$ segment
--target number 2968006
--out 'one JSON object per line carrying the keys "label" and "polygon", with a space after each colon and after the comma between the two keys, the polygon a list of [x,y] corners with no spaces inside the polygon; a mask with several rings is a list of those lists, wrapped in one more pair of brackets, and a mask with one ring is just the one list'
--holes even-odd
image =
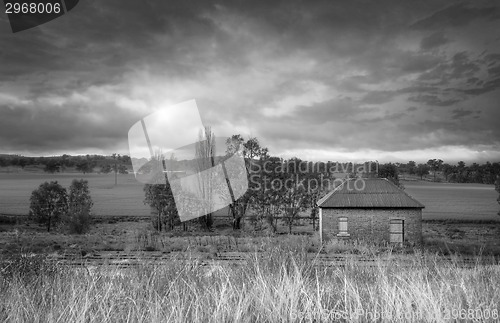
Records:
{"label": "number 2968006", "polygon": [[10,14],[41,14],[45,13],[49,14],[53,13],[57,14],[61,12],[62,8],[60,2],[53,2],[55,3],[47,2],[22,2],[24,3],[14,2],[15,3],[5,2],[5,13]]}

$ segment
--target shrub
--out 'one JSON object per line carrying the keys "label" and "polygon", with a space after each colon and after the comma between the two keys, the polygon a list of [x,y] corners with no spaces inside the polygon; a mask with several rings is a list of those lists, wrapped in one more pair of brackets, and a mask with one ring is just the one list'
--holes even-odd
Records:
{"label": "shrub", "polygon": [[67,213],[67,207],[68,209],[67,200],[68,198],[66,189],[55,181],[47,182],[40,185],[38,189],[34,190],[30,198],[30,205],[29,216],[34,218],[40,222],[47,224],[47,231],[50,231],[51,225],[56,223],[60,220],[61,216]]}
{"label": "shrub", "polygon": [[88,181],[82,179],[78,180],[74,179],[69,189],[68,208],[68,215],[67,222],[70,232],[81,234],[86,232],[89,230],[91,222],[91,209],[93,205],[88,185]]}
{"label": "shrub", "polygon": [[91,223],[92,221],[91,217],[90,208],[86,208],[74,213],[69,214],[67,222],[68,227],[70,232],[80,234],[87,232],[90,228]]}
{"label": "shrub", "polygon": [[337,239],[332,239],[326,243],[324,247],[327,253],[341,253],[350,252],[353,250],[353,246],[342,241],[336,240]]}
{"label": "shrub", "polygon": [[136,234],[136,244],[138,249],[141,250],[148,251],[152,251],[161,250],[163,246],[163,242],[162,242],[158,232],[141,231]]}
{"label": "shrub", "polygon": [[166,228],[173,229],[174,225],[179,223],[179,217],[171,187],[166,178],[165,177],[166,184],[146,184],[144,187],[145,197],[144,204],[147,204],[157,212],[157,216],[152,217],[152,221],[153,227],[159,231],[162,231],[162,228]]}

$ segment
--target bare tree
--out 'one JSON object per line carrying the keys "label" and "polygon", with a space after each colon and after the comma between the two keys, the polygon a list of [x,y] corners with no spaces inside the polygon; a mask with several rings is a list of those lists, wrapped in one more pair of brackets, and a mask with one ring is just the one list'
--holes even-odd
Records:
{"label": "bare tree", "polygon": [[204,215],[200,217],[200,222],[205,228],[210,230],[213,223],[213,215],[211,211],[214,203],[213,198],[214,188],[212,174],[209,170],[215,166],[215,156],[216,152],[215,137],[210,126],[206,126],[203,131],[200,129],[199,136],[199,140],[195,147],[196,164],[200,197],[203,200],[205,207]]}

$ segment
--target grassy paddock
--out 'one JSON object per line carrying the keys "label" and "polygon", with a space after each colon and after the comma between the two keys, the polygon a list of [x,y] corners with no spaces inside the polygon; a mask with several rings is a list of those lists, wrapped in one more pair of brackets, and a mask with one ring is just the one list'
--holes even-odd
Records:
{"label": "grassy paddock", "polygon": [[168,266],[146,265],[126,270],[103,266],[92,269],[83,268],[70,268],[45,262],[42,258],[20,258],[3,270],[0,279],[0,321],[33,322],[59,321],[64,322],[101,322],[116,321],[139,322],[155,321],[196,322],[242,322],[349,321],[368,322],[380,317],[382,322],[444,322],[454,318],[465,317],[465,321],[497,322],[500,299],[500,268],[496,266],[478,266],[466,269],[459,266],[460,259],[445,261],[432,254],[416,254],[412,261],[398,262],[397,258],[389,265],[366,267],[350,261],[345,267],[319,268],[306,261],[303,253],[276,247],[263,253],[254,253],[244,266],[228,267],[215,263],[207,267],[200,266],[194,261],[174,261]]}
{"label": "grassy paddock", "polygon": [[423,219],[428,220],[444,220],[448,219],[461,220],[491,220],[496,221],[500,220],[497,214],[498,210],[498,205],[496,201],[498,194],[495,190],[494,185],[478,184],[466,183],[462,184],[454,183],[440,183],[417,181],[419,182],[408,182],[402,181],[405,187],[405,191],[420,202],[426,206],[423,210]]}
{"label": "grassy paddock", "polygon": [[150,208],[143,203],[144,198],[143,185],[136,180],[133,174],[118,174],[118,185],[114,187],[114,174],[101,174],[59,173],[53,174],[24,172],[24,173],[9,174],[0,173],[0,213],[8,214],[25,215],[29,213],[29,201],[31,194],[38,186],[46,181],[56,181],[68,189],[73,179],[83,179],[88,181],[91,194],[94,204],[93,210],[94,214],[102,216],[126,216],[150,215]]}

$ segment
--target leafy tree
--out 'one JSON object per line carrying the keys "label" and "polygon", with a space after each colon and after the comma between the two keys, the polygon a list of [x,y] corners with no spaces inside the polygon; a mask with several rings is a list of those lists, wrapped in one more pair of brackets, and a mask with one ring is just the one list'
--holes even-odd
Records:
{"label": "leafy tree", "polygon": [[18,161],[18,165],[23,169],[26,168],[24,167],[30,163],[30,159],[25,157],[21,157],[23,156],[19,157]]}
{"label": "leafy tree", "polygon": [[481,165],[481,177],[482,175],[481,181],[482,183],[487,184],[495,183],[496,179],[496,176],[494,164],[492,164],[488,161],[483,165]]}
{"label": "leafy tree", "polygon": [[447,163],[444,163],[442,166],[442,170],[445,177],[445,181],[448,181],[448,176],[454,173],[455,169],[455,167]]}
{"label": "leafy tree", "polygon": [[56,159],[51,159],[47,161],[46,162],[44,170],[44,171],[50,173],[60,172],[61,165],[60,164]]}
{"label": "leafy tree", "polygon": [[156,176],[154,180],[155,184],[145,184],[143,189],[145,193],[145,198],[144,203],[149,205],[157,211],[157,217],[153,221],[154,227],[159,231],[168,224],[169,224],[171,230],[175,224],[180,221],[175,202],[171,187],[167,176],[162,172],[163,168],[162,162],[164,158],[159,154],[151,159],[150,164],[154,169]]}
{"label": "leafy tree", "polygon": [[92,161],[88,159],[84,160],[82,160],[76,163],[76,170],[77,170],[83,173],[83,174],[90,173],[92,172],[94,167],[95,167],[95,163]]}
{"label": "leafy tree", "polygon": [[71,231],[81,234],[89,230],[91,220],[91,209],[93,204],[88,185],[88,181],[82,179],[78,180],[74,179],[69,189],[68,204],[68,221]]}
{"label": "leafy tree", "polygon": [[[317,196],[316,192],[320,190],[321,185],[319,177],[312,171],[307,166],[308,163],[297,158],[293,158],[285,163],[285,169],[286,169],[284,185],[285,192],[283,198],[280,200],[283,202],[285,211],[285,222],[288,226],[290,234],[292,231],[292,227],[301,212],[305,211],[310,206],[313,199]],[[289,167],[291,163],[294,167]]]}
{"label": "leafy tree", "polygon": [[417,165],[416,174],[421,177],[419,178],[422,180],[424,175],[430,174],[429,173],[429,166],[426,164],[419,164]]}
{"label": "leafy tree", "polygon": [[255,213],[250,219],[256,230],[261,230],[264,219],[274,233],[277,229],[277,220],[279,216],[283,214],[285,205],[284,200],[286,189],[284,185],[285,179],[285,173],[279,170],[283,164],[283,160],[278,157],[273,157],[266,155],[259,160],[254,162],[250,177],[250,189],[247,191],[249,200]]}
{"label": "leafy tree", "polygon": [[476,163],[473,163],[469,168],[469,182],[480,183],[484,182],[483,181],[483,167]]}
{"label": "leafy tree", "polygon": [[436,172],[440,170],[443,163],[444,162],[440,159],[432,159],[428,160],[427,164],[433,172],[434,177],[434,181],[436,181]]}
{"label": "leafy tree", "polygon": [[460,161],[457,163],[455,176],[453,177],[454,181],[460,183],[464,183],[468,182],[469,174],[469,169],[463,161]]}
{"label": "leafy tree", "polygon": [[170,201],[167,197],[171,194],[166,188],[166,184],[145,184],[144,189],[145,194],[145,198],[144,203],[149,205],[157,211],[157,218],[153,220],[154,227],[159,231],[161,231],[164,223],[165,210],[168,206]]}
{"label": "leafy tree", "polygon": [[41,165],[45,165],[46,163],[46,158],[42,156],[41,157],[37,157],[36,159],[36,163]]}
{"label": "leafy tree", "polygon": [[19,157],[18,155],[14,155],[10,157],[10,165],[14,166],[18,166],[19,164]]}
{"label": "leafy tree", "polygon": [[[497,178],[495,182],[495,188],[498,193],[500,193],[500,175],[497,175]],[[497,201],[500,205],[500,194],[498,198],[497,197]],[[500,215],[500,211],[496,214]]]}
{"label": "leafy tree", "polygon": [[123,174],[128,174],[128,170],[126,166],[124,165],[118,165],[118,173]]}
{"label": "leafy tree", "polygon": [[174,199],[170,185],[167,178],[165,176],[166,184],[145,184],[144,188],[145,196],[144,203],[149,205],[157,211],[157,218],[154,220],[155,228],[159,231],[168,224],[171,230],[175,224],[180,221],[178,215]]}
{"label": "leafy tree", "polygon": [[386,178],[390,181],[396,185],[401,188],[403,188],[403,186],[399,181],[398,169],[396,165],[391,163],[385,163],[387,164],[379,165],[379,178]]}
{"label": "leafy tree", "polygon": [[121,157],[121,161],[126,164],[131,164],[131,159],[128,155],[124,155],[122,156]]}
{"label": "leafy tree", "polygon": [[231,213],[233,217],[233,229],[236,230],[241,229],[241,221],[245,216],[250,205],[250,200],[255,199],[255,195],[260,193],[258,186],[260,180],[259,175],[262,170],[262,163],[269,157],[267,148],[261,146],[257,138],[251,138],[245,141],[241,135],[238,134],[231,137],[226,140],[226,157],[230,156],[241,149],[245,161],[246,175],[248,179],[248,183],[249,187],[245,194],[238,199],[234,201],[229,205]]}
{"label": "leafy tree", "polygon": [[47,182],[40,185],[37,189],[32,192],[30,199],[30,208],[29,215],[37,220],[41,223],[47,224],[47,231],[50,231],[52,225],[58,222],[61,218],[61,217],[67,213],[68,207],[67,201],[68,199],[66,189],[55,181]]}
{"label": "leafy tree", "polygon": [[416,170],[416,162],[414,161],[410,161],[407,163],[407,167],[409,174],[415,174]]}
{"label": "leafy tree", "polygon": [[71,155],[63,154],[61,157],[61,162],[64,167],[71,167],[75,166],[75,157],[69,156]]}
{"label": "leafy tree", "polygon": [[[328,193],[332,189],[331,184],[335,182],[335,177],[330,174],[326,169],[322,170],[315,166],[312,173],[309,175],[309,179],[308,188],[311,192],[309,199],[310,216],[312,220],[313,224],[313,230],[317,230],[320,228],[316,226],[316,223],[319,219],[319,208],[317,205],[317,201]],[[372,177],[376,175],[375,171],[371,171],[371,162],[364,163],[366,172],[362,176]]]}
{"label": "leafy tree", "polygon": [[111,165],[107,164],[101,166],[100,172],[106,174],[110,173],[112,170],[112,169]]}
{"label": "leafy tree", "polygon": [[118,167],[117,162],[121,159],[120,154],[113,153],[112,156],[113,160],[114,158],[114,163],[113,168],[115,175],[115,187],[117,184],[117,179]]}
{"label": "leafy tree", "polygon": [[277,232],[277,222],[280,217],[288,227],[289,233],[302,212],[311,206],[314,211],[316,201],[324,191],[325,186],[321,181],[328,182],[328,178],[323,180],[323,173],[315,170],[314,164],[295,158],[285,161],[278,157],[268,156],[266,151],[266,156],[255,162],[256,167],[252,170],[250,182],[252,186],[250,200],[252,207],[255,211],[251,218],[251,221],[257,230],[262,227],[263,220],[267,221],[268,226],[273,232]]}

